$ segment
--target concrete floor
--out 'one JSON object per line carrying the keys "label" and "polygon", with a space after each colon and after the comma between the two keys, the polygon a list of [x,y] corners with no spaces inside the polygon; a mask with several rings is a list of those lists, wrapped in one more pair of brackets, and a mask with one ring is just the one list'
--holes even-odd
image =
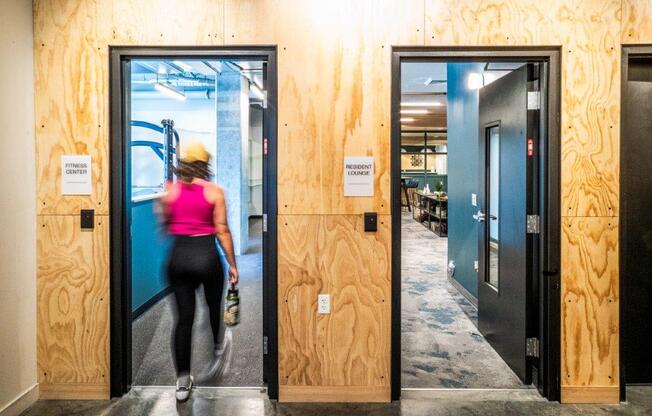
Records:
{"label": "concrete floor", "polygon": [[40,401],[24,412],[23,416],[42,416],[85,415],[92,416],[119,415],[123,416],[138,415],[203,415],[214,414],[234,416],[273,415],[312,415],[316,416],[361,415],[379,416],[454,415],[480,415],[484,416],[501,415],[652,415],[652,387],[632,387],[627,390],[628,402],[618,405],[564,405],[554,402],[547,402],[526,391],[486,390],[444,390],[424,392],[405,392],[401,401],[388,404],[281,404],[268,400],[265,394],[255,390],[220,390],[208,388],[195,390],[190,400],[183,404],[176,404],[173,388],[138,388],[121,398],[110,401]]}

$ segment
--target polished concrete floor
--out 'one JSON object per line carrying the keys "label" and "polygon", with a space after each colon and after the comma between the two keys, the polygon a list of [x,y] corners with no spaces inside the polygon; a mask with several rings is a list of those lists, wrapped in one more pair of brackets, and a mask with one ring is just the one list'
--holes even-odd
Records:
{"label": "polished concrete floor", "polygon": [[[195,322],[193,327],[192,372],[199,386],[212,386],[259,387],[263,385],[262,360],[262,220],[253,218],[250,222],[250,238],[247,253],[236,257],[240,276],[239,291],[241,302],[240,324],[227,330],[232,341],[224,373],[218,376],[201,379],[197,376],[211,363],[213,343],[208,311],[201,287],[197,294]],[[172,355],[171,340],[173,324],[174,294],[169,294],[132,323],[132,368],[133,386],[171,386],[175,384],[176,378]]]}
{"label": "polished concrete floor", "polygon": [[446,267],[448,254],[448,239],[437,235],[413,219],[411,212],[403,211],[402,216],[402,245],[401,249],[402,309],[402,387],[418,388],[526,388],[518,378],[480,333],[477,327],[477,309],[452,286],[447,277]]}
{"label": "polished concrete floor", "polygon": [[527,391],[454,390],[422,392],[405,392],[401,401],[388,404],[282,404],[268,400],[265,394],[257,391],[202,389],[195,390],[187,403],[176,404],[173,389],[151,388],[138,388],[121,398],[108,401],[40,401],[24,412],[22,416],[52,416],[77,415],[100,416],[118,415],[122,416],[149,415],[163,416],[172,415],[221,415],[236,416],[277,415],[292,416],[297,415],[330,416],[367,415],[371,416],[468,415],[492,416],[497,415],[559,415],[563,416],[580,415],[652,415],[652,387],[636,387],[627,389],[628,402],[618,405],[562,405],[558,403],[544,401]]}

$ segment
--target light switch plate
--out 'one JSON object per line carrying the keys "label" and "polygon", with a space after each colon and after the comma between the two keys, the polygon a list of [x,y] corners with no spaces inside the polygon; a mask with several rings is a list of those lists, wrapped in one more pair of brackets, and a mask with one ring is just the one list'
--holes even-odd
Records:
{"label": "light switch plate", "polygon": [[474,193],[472,193],[471,196],[471,200],[472,206],[477,206],[477,195]]}
{"label": "light switch plate", "polygon": [[330,314],[330,295],[328,294],[319,294],[318,297],[318,313],[321,314]]}
{"label": "light switch plate", "polygon": [[479,271],[479,263],[476,259],[476,261],[474,261],[474,269],[476,272]]}

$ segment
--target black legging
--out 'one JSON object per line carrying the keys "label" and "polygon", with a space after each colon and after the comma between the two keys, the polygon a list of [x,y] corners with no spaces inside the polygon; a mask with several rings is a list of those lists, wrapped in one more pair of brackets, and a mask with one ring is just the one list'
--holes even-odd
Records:
{"label": "black legging", "polygon": [[195,291],[201,283],[209,309],[211,326],[215,343],[218,341],[221,319],[221,305],[224,283],[224,276],[216,244],[215,235],[197,237],[183,236],[176,236],[170,255],[168,266],[168,277],[176,298],[177,310],[177,319],[174,334],[174,345],[177,374],[188,374],[190,369],[191,353],[191,340],[195,309]]}

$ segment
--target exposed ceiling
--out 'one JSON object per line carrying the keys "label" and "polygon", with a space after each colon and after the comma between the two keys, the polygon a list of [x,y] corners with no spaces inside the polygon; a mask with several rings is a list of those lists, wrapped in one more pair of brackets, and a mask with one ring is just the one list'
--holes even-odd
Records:
{"label": "exposed ceiling", "polygon": [[[199,95],[210,96],[214,93],[216,76],[224,70],[238,71],[253,84],[262,89],[263,85],[263,61],[208,60],[194,59],[172,60],[151,60],[132,60],[131,73],[132,91],[143,97],[151,95],[165,97],[156,90],[157,84],[162,84],[190,97]],[[260,96],[252,91],[249,95],[251,99],[258,100]]]}

